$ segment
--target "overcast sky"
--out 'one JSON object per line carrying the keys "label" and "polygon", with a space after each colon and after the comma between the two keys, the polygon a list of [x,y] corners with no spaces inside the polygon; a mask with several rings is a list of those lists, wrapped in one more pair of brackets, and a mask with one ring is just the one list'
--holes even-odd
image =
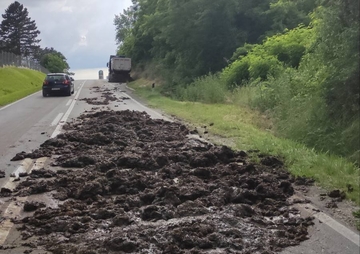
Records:
{"label": "overcast sky", "polygon": [[[17,0],[28,9],[30,18],[36,22],[37,26],[41,33],[38,37],[42,40],[40,43],[41,47],[52,47],[56,50],[64,54],[72,70],[94,68],[101,68],[105,67],[110,55],[115,53],[117,47],[115,43],[115,28],[113,21],[115,15],[120,13],[131,5],[131,0]],[[12,0],[0,0],[0,13],[4,14],[9,5],[16,1]],[[2,17],[0,15],[0,22]]]}

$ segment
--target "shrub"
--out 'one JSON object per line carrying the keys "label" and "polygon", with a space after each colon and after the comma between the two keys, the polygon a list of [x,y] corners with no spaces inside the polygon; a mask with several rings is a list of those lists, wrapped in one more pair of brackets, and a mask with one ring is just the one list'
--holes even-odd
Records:
{"label": "shrub", "polygon": [[221,79],[226,85],[231,90],[238,86],[240,86],[244,83],[248,81],[250,77],[249,66],[250,68],[250,63],[248,59],[249,58],[241,58],[226,68],[225,68],[221,74]]}
{"label": "shrub", "polygon": [[266,55],[262,56],[257,56],[249,55],[250,64],[249,69],[250,78],[254,80],[259,78],[262,80],[266,80],[268,76],[269,75],[273,76],[277,76],[281,67],[281,63],[273,56]]}
{"label": "shrub", "polygon": [[241,86],[245,84],[249,81],[253,81],[259,79],[263,81],[267,80],[269,76],[276,77],[280,74],[284,67],[298,67],[302,58],[306,52],[306,49],[309,48],[313,40],[314,31],[310,28],[299,26],[298,28],[288,31],[284,34],[275,35],[266,39],[263,44],[255,45],[246,44],[245,46],[237,49],[232,58],[233,59],[239,58],[221,72],[221,77],[229,89],[233,89],[238,86]]}
{"label": "shrub", "polygon": [[176,88],[175,94],[176,98],[184,101],[188,101],[208,103],[222,103],[225,101],[227,94],[227,90],[225,85],[223,81],[217,75],[209,74],[209,75],[198,78],[192,83],[187,86],[180,86]]}

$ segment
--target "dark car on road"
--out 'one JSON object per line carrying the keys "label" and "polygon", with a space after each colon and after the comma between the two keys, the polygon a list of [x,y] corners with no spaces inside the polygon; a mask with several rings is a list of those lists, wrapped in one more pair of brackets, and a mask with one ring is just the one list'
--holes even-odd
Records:
{"label": "dark car on road", "polygon": [[45,97],[51,94],[60,93],[66,94],[68,96],[72,96],[70,95],[74,93],[74,85],[73,80],[75,80],[68,75],[69,74],[61,73],[49,73],[44,80],[42,90],[44,98]]}

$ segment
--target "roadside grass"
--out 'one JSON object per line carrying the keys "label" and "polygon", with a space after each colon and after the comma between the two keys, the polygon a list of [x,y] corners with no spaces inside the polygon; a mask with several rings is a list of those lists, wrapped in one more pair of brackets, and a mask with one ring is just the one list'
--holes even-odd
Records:
{"label": "roadside grass", "polygon": [[43,73],[29,69],[12,67],[5,67],[0,69],[0,107],[10,103],[22,98],[35,92],[41,90],[43,80],[45,76]]}
{"label": "roadside grass", "polygon": [[217,75],[209,74],[209,75],[197,78],[194,82],[185,87],[180,85],[175,91],[175,98],[183,101],[187,101],[207,103],[224,103],[228,93],[229,93],[225,85],[225,83],[220,80]]}
{"label": "roadside grass", "polygon": [[360,232],[360,209],[358,210],[353,212],[353,215],[356,219],[356,224],[357,230],[359,230]]}
{"label": "roadside grass", "polygon": [[[314,149],[309,149],[304,145],[287,139],[275,137],[271,132],[271,122],[266,118],[257,112],[240,105],[226,104],[206,104],[194,102],[184,102],[173,100],[160,94],[159,88],[151,89],[151,82],[141,79],[129,84],[139,96],[146,100],[149,106],[161,109],[168,114],[173,115],[186,121],[196,126],[201,126],[206,125],[209,133],[233,140],[235,145],[233,148],[240,150],[250,150],[255,149],[260,151],[261,153],[270,154],[282,157],[288,169],[293,175],[310,177],[316,180],[317,184],[327,190],[338,189],[345,191],[348,199],[352,200],[358,205],[360,205],[359,174],[360,170],[356,165],[343,158],[325,153],[316,152]],[[349,192],[347,187],[349,184],[353,187],[353,191]],[[209,123],[213,123],[212,127]]]}

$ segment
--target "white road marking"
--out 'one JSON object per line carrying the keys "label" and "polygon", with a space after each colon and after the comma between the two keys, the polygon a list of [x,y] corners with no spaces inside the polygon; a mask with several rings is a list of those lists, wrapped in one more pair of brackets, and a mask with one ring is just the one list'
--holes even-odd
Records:
{"label": "white road marking", "polygon": [[332,218],[326,214],[322,212],[314,212],[317,211],[317,208],[310,204],[296,204],[295,207],[304,211],[307,213],[309,213],[313,216],[318,219],[323,223],[327,225],[335,231],[337,232],[352,242],[356,245],[360,247],[360,236],[352,230],[346,227]]}
{"label": "white road marking", "polygon": [[[29,158],[25,158],[20,165],[13,173],[17,178],[19,175],[19,173],[23,172],[32,173],[30,172],[34,169],[38,169],[42,168],[46,160],[46,157],[43,157],[36,160],[34,164],[33,161],[33,160]],[[10,189],[14,189],[16,185],[16,182],[13,182],[13,179],[9,179],[3,187],[6,188]]]}
{"label": "white road marking", "polygon": [[66,106],[69,106],[71,104],[72,100],[71,98],[66,104]]}
{"label": "white road marking", "polygon": [[127,89],[132,90],[130,91],[135,91],[133,88],[129,87],[126,85],[125,85]]}
{"label": "white road marking", "polygon": [[341,224],[329,216],[322,212],[320,212],[313,215],[313,216],[317,218],[321,221],[326,224],[330,227],[349,240],[355,244],[360,247],[360,236],[351,230]]}
{"label": "white road marking", "polygon": [[69,116],[76,103],[76,99],[79,97],[80,93],[81,90],[86,82],[85,80],[81,85],[75,97],[70,106],[64,115],[61,119],[53,133],[52,132],[51,138],[53,138],[60,134],[62,128],[65,123],[66,123],[67,119]]}
{"label": "white road marking", "polygon": [[[22,205],[27,199],[27,197],[16,197],[15,201],[10,202],[7,208],[4,213],[3,218],[4,216],[5,220],[1,222],[0,231],[0,245],[3,245],[7,238],[11,229],[13,228],[14,224],[14,223],[10,220],[15,219],[19,216],[23,206]],[[38,158],[31,167],[30,165],[34,162],[30,159],[26,159],[23,161],[23,165],[18,168],[15,172],[19,171],[20,172],[27,172],[30,174],[32,170],[36,170],[44,167],[44,164],[47,159],[47,157],[41,157],[43,158]],[[16,186],[15,185],[10,179],[7,184],[10,183],[14,185],[12,189]]]}
{"label": "white road marking", "polygon": [[[27,197],[17,197],[16,201],[10,202],[4,213],[3,218],[4,216],[5,220],[1,222],[0,231],[0,245],[3,245],[7,238],[11,229],[13,228],[14,224],[11,220],[18,217],[23,207],[23,203],[27,200]],[[80,91],[84,85],[86,81],[84,81],[81,85],[75,98],[68,109],[65,114],[59,113],[51,124],[52,125],[57,125],[55,130],[51,137],[53,137],[60,133],[62,127],[66,121],[75,105],[76,101],[80,94]],[[32,170],[37,169],[43,168],[47,157],[37,159],[33,164],[33,160],[27,158],[23,160],[22,164],[13,172],[17,178],[20,172],[27,172],[30,174]],[[9,179],[4,187],[10,189],[14,189],[16,186],[16,182],[13,182],[13,179]],[[18,101],[8,105],[5,107],[0,109],[1,110],[14,104],[29,97],[35,95],[33,94]],[[57,122],[61,119],[60,123]]]}
{"label": "white road marking", "polygon": [[26,201],[27,197],[17,197],[17,203],[13,202],[10,203],[4,213],[4,216],[7,218],[1,223],[0,232],[0,245],[3,245],[6,240],[8,235],[14,224],[11,220],[16,218],[20,213],[22,208],[18,203],[22,203]]}
{"label": "white road marking", "polygon": [[41,92],[39,91],[40,92],[36,92],[23,98],[16,101],[5,106],[1,108],[0,107],[0,111],[5,109],[17,103],[30,97],[35,95],[36,94]]}
{"label": "white road marking", "polygon": [[51,126],[53,126],[57,125],[64,113],[59,113],[56,117],[51,124]]}
{"label": "white road marking", "polygon": [[[33,161],[33,160],[29,158],[25,158],[20,165],[13,173],[17,177],[18,177],[20,172],[26,172],[31,168]],[[3,187],[5,188],[12,189],[15,187],[16,183],[11,180],[13,179],[9,179]]]}

